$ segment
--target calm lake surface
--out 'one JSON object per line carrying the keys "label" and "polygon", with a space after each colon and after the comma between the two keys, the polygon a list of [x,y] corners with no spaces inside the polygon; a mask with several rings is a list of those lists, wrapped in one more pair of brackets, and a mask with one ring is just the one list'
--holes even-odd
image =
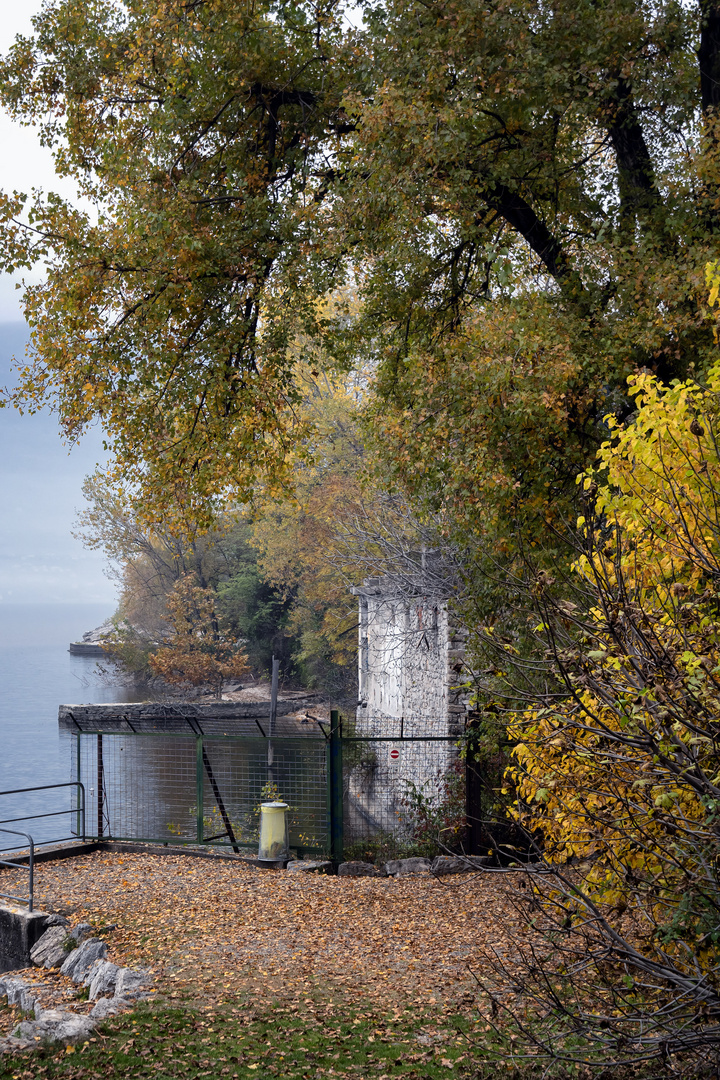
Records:
{"label": "calm lake surface", "polygon": [[[128,689],[105,678],[98,672],[96,659],[69,655],[68,644],[112,615],[112,608],[101,604],[36,604],[24,605],[0,604],[0,791],[63,782],[70,780],[69,742],[59,736],[57,717],[59,704],[128,701]],[[0,820],[46,809],[45,796],[0,796]],[[34,822],[31,831],[38,840],[58,834],[57,821]],[[0,849],[7,846],[12,838],[0,835]]]}

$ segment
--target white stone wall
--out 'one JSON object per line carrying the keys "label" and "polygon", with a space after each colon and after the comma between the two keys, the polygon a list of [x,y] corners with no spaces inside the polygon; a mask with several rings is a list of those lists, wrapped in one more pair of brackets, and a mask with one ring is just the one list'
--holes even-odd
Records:
{"label": "white stone wall", "polygon": [[412,733],[443,734],[447,722],[449,695],[447,663],[449,636],[447,604],[409,604],[406,600],[365,593],[360,599],[359,697],[363,726],[367,733],[398,735],[401,717],[412,726]]}
{"label": "white stone wall", "polygon": [[[365,766],[356,766],[351,773],[348,804],[349,825],[362,834],[368,828],[378,828],[394,833],[401,830],[406,808],[403,803],[409,780],[431,797],[438,788],[438,780],[451,766],[458,753],[454,743],[411,742],[393,743],[372,741],[383,736],[459,736],[465,711],[462,695],[452,687],[459,680],[456,667],[464,652],[462,639],[452,624],[446,603],[435,601],[410,602],[402,597],[389,595],[381,586],[368,583],[359,592],[359,700],[356,729],[357,735],[368,738]],[[397,761],[390,756],[393,748],[401,751]]]}

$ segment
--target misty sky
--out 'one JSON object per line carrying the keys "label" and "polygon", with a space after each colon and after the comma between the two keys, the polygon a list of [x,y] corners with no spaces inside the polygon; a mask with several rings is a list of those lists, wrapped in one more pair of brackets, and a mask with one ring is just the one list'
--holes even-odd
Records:
{"label": "misty sky", "polygon": [[[87,550],[71,534],[76,511],[84,505],[81,489],[82,480],[102,457],[102,440],[98,431],[92,432],[69,455],[59,436],[53,415],[22,416],[7,408],[0,410],[0,604],[51,602],[55,603],[108,602],[108,614],[114,606],[115,588],[103,573],[103,555]],[[0,108],[0,188],[7,191],[54,190],[71,197],[71,185],[55,177],[50,152],[40,146],[33,129],[16,125]],[[14,276],[0,274],[0,387],[12,383],[11,358],[23,359],[28,336]],[[30,16],[41,7],[40,0],[26,0],[22,3],[0,0],[0,53],[6,53],[16,34],[31,32]]]}
{"label": "misty sky", "polygon": [[[85,505],[81,490],[82,480],[103,457],[102,438],[98,432],[91,432],[69,455],[58,434],[56,421],[52,414],[22,415],[6,407],[0,413],[0,603],[41,602],[109,602],[111,608],[116,590],[103,573],[104,560],[101,553],[88,550],[70,535],[76,511]],[[0,385],[13,381],[9,362],[12,355],[24,356],[27,328],[23,322],[0,323]]]}

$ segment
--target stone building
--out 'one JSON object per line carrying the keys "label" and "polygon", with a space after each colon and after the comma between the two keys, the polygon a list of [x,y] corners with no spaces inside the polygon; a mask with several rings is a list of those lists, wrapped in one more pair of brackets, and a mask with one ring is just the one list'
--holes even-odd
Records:
{"label": "stone building", "polygon": [[[396,833],[405,813],[408,789],[412,786],[430,799],[441,788],[441,779],[458,759],[458,749],[453,737],[459,737],[465,728],[466,698],[462,685],[465,633],[455,626],[446,599],[414,597],[395,587],[391,578],[369,578],[355,591],[359,602],[359,697],[356,718],[357,735],[368,739],[366,756],[350,772],[346,808],[354,831],[379,830]],[[435,736],[446,741],[411,741]],[[402,738],[402,742],[379,741]]]}

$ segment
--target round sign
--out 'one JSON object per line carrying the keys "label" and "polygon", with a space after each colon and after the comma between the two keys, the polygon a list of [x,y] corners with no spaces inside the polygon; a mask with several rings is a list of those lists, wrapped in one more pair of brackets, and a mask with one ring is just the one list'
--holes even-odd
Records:
{"label": "round sign", "polygon": [[391,760],[397,761],[400,757],[400,750],[396,748],[392,748],[389,755]]}

